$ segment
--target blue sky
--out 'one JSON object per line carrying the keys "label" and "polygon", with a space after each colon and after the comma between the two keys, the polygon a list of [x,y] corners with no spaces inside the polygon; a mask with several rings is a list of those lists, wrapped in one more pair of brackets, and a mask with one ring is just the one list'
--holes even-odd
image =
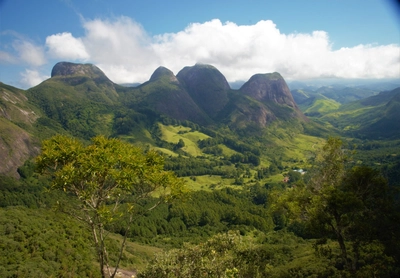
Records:
{"label": "blue sky", "polygon": [[398,2],[388,0],[273,0],[204,0],[200,1],[136,0],[0,0],[0,81],[21,88],[34,86],[50,76],[51,69],[57,61],[66,61],[97,64],[114,82],[121,83],[145,82],[158,66],[164,66],[176,73],[185,66],[190,66],[198,62],[215,65],[231,82],[250,79],[252,74],[279,71],[286,79],[333,78],[355,78],[376,79],[400,77],[400,18]]}

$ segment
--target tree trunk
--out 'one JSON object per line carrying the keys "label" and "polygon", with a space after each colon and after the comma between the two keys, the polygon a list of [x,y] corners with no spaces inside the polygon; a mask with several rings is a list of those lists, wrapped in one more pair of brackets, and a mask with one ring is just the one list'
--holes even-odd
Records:
{"label": "tree trunk", "polygon": [[331,222],[331,226],[335,233],[337,237],[337,240],[339,244],[341,252],[341,256],[345,264],[346,268],[350,270],[351,269],[351,265],[350,267],[349,263],[347,251],[343,235],[343,228],[341,225],[340,217],[336,210],[333,213],[334,219],[336,223],[336,228]]}
{"label": "tree trunk", "polygon": [[95,244],[96,252],[97,250],[98,259],[100,266],[100,270],[102,278],[106,278],[106,276],[104,270],[104,258],[102,250],[102,247],[101,247],[98,239],[96,226],[94,222],[93,224],[93,221],[90,216],[86,216],[88,217],[88,221],[90,225],[93,237]]}

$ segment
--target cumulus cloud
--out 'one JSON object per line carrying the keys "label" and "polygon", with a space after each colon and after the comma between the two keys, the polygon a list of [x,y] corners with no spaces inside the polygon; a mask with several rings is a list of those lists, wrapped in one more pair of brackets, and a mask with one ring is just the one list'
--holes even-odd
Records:
{"label": "cumulus cloud", "polygon": [[26,63],[32,66],[40,66],[46,63],[47,62],[45,56],[44,52],[43,47],[36,45],[33,43],[27,40],[16,40],[13,44],[14,49],[17,51],[18,58],[21,62]]}
{"label": "cumulus cloud", "polygon": [[120,17],[113,21],[98,19],[84,22],[84,27],[86,31],[86,35],[83,40],[92,60],[114,80],[121,82],[126,82],[137,81],[142,82],[148,80],[151,74],[160,64],[159,56],[155,52],[153,48],[152,38],[148,36],[146,32],[140,24],[127,17]]}
{"label": "cumulus cloud", "polygon": [[17,63],[17,59],[12,55],[9,53],[5,51],[1,51],[0,49],[0,63],[7,64],[15,64]]}
{"label": "cumulus cloud", "polygon": [[274,23],[269,20],[259,22],[254,25],[239,26],[232,22],[222,23],[218,20],[214,20],[201,24],[192,24],[182,31],[177,33],[161,35],[157,37],[154,47],[166,65],[170,65],[175,69],[196,62],[209,63],[214,65],[226,76],[229,81],[247,80],[252,74],[279,71],[285,78],[298,79],[326,77],[349,78],[387,78],[399,76],[399,53],[400,49],[398,45],[377,46],[367,45],[361,45],[351,48],[342,48],[334,51],[328,35],[325,31],[315,31],[309,34],[298,33],[292,34],[282,34]]}
{"label": "cumulus cloud", "polygon": [[35,86],[42,82],[44,80],[49,78],[51,76],[43,75],[38,71],[36,70],[26,69],[25,71],[21,73],[21,79],[20,81],[22,86],[27,88]]}
{"label": "cumulus cloud", "polygon": [[[193,65],[199,62],[213,65],[219,69],[230,82],[247,80],[254,74],[278,71],[287,79],[328,78],[398,78],[400,74],[400,45],[362,45],[333,49],[328,33],[321,30],[316,30],[310,33],[299,33],[283,34],[271,20],[263,20],[251,25],[238,25],[232,22],[223,23],[217,19],[202,23],[192,23],[180,32],[150,36],[139,23],[127,17],[119,17],[111,19],[82,20],[85,36],[75,37],[70,33],[62,33],[48,36],[46,40],[47,54],[54,59],[94,63],[103,70],[116,83],[145,82],[158,66],[164,66],[172,70],[175,74],[184,67]],[[39,65],[45,62],[42,49],[28,43],[18,45],[20,57],[32,65]],[[5,55],[1,55],[4,61],[11,58]]]}
{"label": "cumulus cloud", "polygon": [[[361,45],[349,48],[333,49],[327,31],[315,31],[311,33],[303,33],[283,34],[271,20],[260,21],[253,25],[238,25],[232,22],[223,23],[217,19],[202,23],[193,23],[183,30],[179,32],[158,35],[150,38],[139,24],[127,18],[120,18],[113,22],[97,20],[86,22],[84,26],[87,33],[84,41],[88,46],[91,57],[110,77],[117,81],[130,82],[137,81],[142,82],[148,79],[157,66],[162,65],[167,67],[176,73],[185,66],[192,65],[198,62],[215,65],[230,81],[247,80],[252,74],[279,71],[285,78],[298,79],[326,77],[347,78],[391,78],[399,76],[399,45],[391,45],[378,46],[370,45]],[[107,54],[103,53],[107,49]]]}
{"label": "cumulus cloud", "polygon": [[46,39],[46,45],[48,49],[49,54],[53,57],[61,59],[74,60],[86,60],[90,57],[86,50],[85,46],[80,38],[74,38],[71,33],[61,33],[49,36]]}

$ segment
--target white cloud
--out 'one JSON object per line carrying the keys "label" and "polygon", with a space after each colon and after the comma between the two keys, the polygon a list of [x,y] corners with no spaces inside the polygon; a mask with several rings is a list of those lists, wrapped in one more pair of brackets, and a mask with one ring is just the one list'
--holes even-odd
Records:
{"label": "white cloud", "polygon": [[17,51],[19,60],[24,63],[26,63],[32,66],[40,66],[45,64],[46,60],[44,52],[42,47],[35,44],[27,40],[15,40],[13,44],[15,50]]}
{"label": "white cloud", "polygon": [[43,75],[41,74],[36,70],[34,70],[26,69],[25,71],[21,73],[21,78],[20,82],[25,89],[25,87],[27,88],[32,87],[37,85],[43,81],[49,78],[50,76]]}
{"label": "white cloud", "polygon": [[[197,62],[211,64],[218,68],[230,82],[249,79],[253,74],[279,71],[285,79],[325,78],[329,77],[344,78],[398,78],[400,74],[400,45],[362,45],[334,50],[327,32],[318,30],[311,33],[299,33],[283,34],[271,20],[260,21],[253,25],[238,25],[232,22],[223,23],[217,19],[202,23],[193,23],[180,32],[149,36],[140,24],[127,17],[118,17],[111,20],[94,19],[82,21],[85,35],[81,37],[75,37],[70,33],[64,33],[48,36],[46,40],[47,54],[53,58],[93,63],[102,69],[111,80],[118,83],[142,82],[147,81],[158,66],[164,66],[176,73],[184,67],[193,65]],[[17,46],[21,59],[32,65],[41,65],[45,61],[42,48],[26,42]],[[7,55],[3,55],[4,60],[10,59]]]}
{"label": "white cloud", "polygon": [[7,52],[3,51],[0,50],[0,63],[9,64],[15,64],[17,63],[17,59],[14,56]]}
{"label": "white cloud", "polygon": [[254,25],[240,26],[230,22],[222,24],[218,19],[200,24],[192,24],[183,31],[171,34],[165,34],[157,37],[157,42],[154,47],[160,57],[164,57],[164,64],[169,65],[177,70],[185,65],[190,65],[196,62],[209,63],[214,65],[226,76],[229,81],[247,80],[252,74],[279,71],[285,78],[296,79],[327,77],[350,78],[391,78],[400,76],[399,68],[400,64],[399,59],[400,47],[396,45],[377,46],[363,45],[351,48],[344,48],[337,50],[332,50],[332,44],[327,33],[323,31],[315,31],[310,34],[282,34],[272,21],[260,21]]}
{"label": "white cloud", "polygon": [[82,39],[90,55],[92,61],[104,71],[114,82],[126,82],[137,81],[142,82],[148,80],[151,74],[160,64],[159,58],[153,49],[152,40],[147,34],[141,25],[126,17],[120,17],[113,21],[98,19],[84,22],[84,27],[86,31],[86,36]]}
{"label": "white cloud", "polygon": [[48,48],[49,54],[54,58],[72,60],[86,60],[90,57],[85,48],[85,46],[80,38],[74,38],[71,33],[61,33],[54,35],[48,36],[46,39],[46,45]]}
{"label": "white cloud", "polygon": [[229,81],[246,80],[256,73],[279,71],[285,78],[292,79],[317,78],[322,77],[355,78],[391,78],[399,76],[399,55],[400,49],[398,45],[375,46],[371,45],[360,45],[355,47],[333,50],[328,34],[324,31],[316,31],[309,33],[282,34],[274,23],[269,20],[259,22],[253,25],[240,25],[230,22],[223,23],[217,19],[203,23],[193,23],[181,32],[158,35],[150,38],[139,24],[125,17],[121,17],[114,21],[93,20],[85,22],[86,36],[82,39],[94,63],[97,63],[115,82],[142,82],[148,80],[151,74],[158,66],[163,65],[176,73],[185,66],[189,66],[198,62],[211,64],[215,66],[226,76]]}

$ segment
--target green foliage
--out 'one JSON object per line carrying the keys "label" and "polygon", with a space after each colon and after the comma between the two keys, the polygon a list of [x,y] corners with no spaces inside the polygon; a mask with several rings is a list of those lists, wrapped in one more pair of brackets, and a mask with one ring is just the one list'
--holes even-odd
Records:
{"label": "green foliage", "polygon": [[[361,268],[360,262],[363,261],[361,249],[375,240],[379,242],[382,246],[394,244],[397,240],[390,240],[386,237],[391,234],[398,234],[394,228],[392,221],[398,217],[386,181],[379,172],[368,167],[356,166],[346,171],[345,164],[347,159],[340,140],[335,138],[329,138],[321,153],[318,170],[305,185],[298,186],[281,194],[273,209],[276,213],[285,215],[291,219],[305,223],[306,227],[312,231],[314,236],[335,238],[340,248],[341,267],[353,275],[358,275]],[[397,255],[385,255],[385,263],[393,267]],[[385,270],[380,267],[374,271],[385,273]],[[373,264],[377,264],[384,257],[379,257]],[[387,250],[387,254],[391,253]]]}
{"label": "green foliage", "polygon": [[352,137],[365,139],[368,138],[380,139],[384,138],[389,139],[396,139],[399,135],[399,120],[399,96],[400,89],[398,88],[391,91],[383,92],[368,98],[363,97],[356,101],[342,105],[339,109],[327,113],[322,117],[318,119],[325,123],[329,123],[333,127],[339,129],[342,133]]}
{"label": "green foliage", "polygon": [[313,97],[308,99],[300,105],[300,108],[306,116],[310,117],[315,117],[315,116],[319,117],[331,111],[334,111],[338,109],[341,105],[341,104],[334,100],[321,96],[323,97]]}
{"label": "green foliage", "polygon": [[[200,242],[217,233],[223,232],[232,229],[238,229],[244,234],[254,229],[262,231],[269,231],[273,229],[273,225],[272,220],[265,208],[268,202],[267,195],[267,191],[264,187],[254,186],[247,191],[229,189],[215,190],[211,192],[203,191],[194,191],[187,194],[187,200],[170,204],[162,204],[149,213],[147,209],[153,202],[150,200],[140,202],[136,209],[138,213],[130,225],[130,236],[133,240],[156,245],[162,247],[168,246],[177,247],[181,247],[183,242]],[[119,221],[111,224],[107,229],[117,233],[125,234],[127,223]]]}
{"label": "green foliage", "polygon": [[51,207],[56,204],[56,199],[61,198],[63,194],[56,192],[48,193],[49,181],[42,177],[37,177],[35,176],[27,178],[23,178],[19,180],[9,177],[0,175],[0,207],[17,206],[22,206],[30,208],[38,208]]}
{"label": "green foliage", "polygon": [[104,87],[87,78],[80,78],[77,77],[68,79],[57,78],[48,80],[37,86],[27,91],[27,95],[32,102],[42,109],[45,116],[61,125],[63,129],[75,136],[87,139],[99,134],[109,134],[111,130],[110,120],[109,120],[115,100],[115,93],[110,88]]}
{"label": "green foliage", "polygon": [[[71,134],[86,140],[98,134],[118,136],[135,144],[144,143],[169,150],[172,157],[163,159],[152,151],[144,152],[115,140],[97,136],[89,146],[59,135],[44,143],[45,161],[40,161],[39,166],[46,165],[54,181],[51,192],[48,179],[33,172],[35,165],[29,160],[19,167],[20,180],[0,176],[0,204],[1,208],[0,243],[3,249],[0,277],[94,276],[89,234],[73,220],[43,209],[54,206],[58,199],[59,207],[82,219],[96,219],[100,230],[128,236],[134,240],[163,247],[182,247],[185,242],[202,243],[168,253],[161,261],[154,261],[143,277],[164,277],[161,272],[170,271],[170,277],[197,277],[203,275],[211,277],[366,277],[373,276],[386,277],[399,275],[400,249],[398,191],[400,177],[399,142],[382,140],[379,136],[398,138],[399,89],[356,102],[346,103],[351,99],[359,99],[367,91],[354,89],[347,95],[336,88],[324,88],[308,96],[325,95],[324,99],[317,97],[313,103],[302,102],[307,114],[318,117],[309,122],[292,121],[293,109],[267,103],[269,111],[282,120],[263,130],[248,118],[261,104],[225,87],[213,70],[203,72],[204,77],[210,77],[210,83],[202,82],[193,90],[198,96],[200,105],[205,105],[202,92],[217,92],[221,95],[209,110],[215,122],[202,112],[194,117],[193,106],[187,105],[181,114],[174,110],[178,99],[188,97],[183,87],[166,75],[134,89],[118,87],[103,76],[92,78],[88,76],[55,77],[26,92],[0,83],[5,92],[23,101],[14,106],[0,97],[0,105],[14,120],[1,135],[7,144],[15,138],[8,131],[12,124],[43,140],[55,134]],[[348,139],[359,146],[353,160],[357,167],[349,167],[346,150],[338,139],[331,138],[313,162],[314,154],[319,148],[324,136],[342,133],[361,139]],[[184,190],[174,175],[164,171],[174,171],[179,176],[189,177],[197,189],[213,190],[190,193],[187,202],[163,203]],[[110,264],[118,265],[120,247],[106,239]],[[279,230],[277,233],[251,239],[235,234],[218,234],[237,229],[241,235]],[[303,177],[291,169],[309,167],[308,162],[318,166]],[[20,109],[33,112],[40,117],[21,118]],[[287,171],[290,179],[289,185],[280,182]],[[317,240],[305,241],[286,232],[293,231],[296,235]],[[88,214],[76,209],[79,201]],[[390,186],[378,171],[375,167],[380,167]],[[231,189],[214,190],[224,186]],[[210,84],[214,90],[206,91]],[[168,185],[174,184],[172,192]],[[208,126],[199,126],[200,121]],[[71,257],[62,257],[62,252]]]}
{"label": "green foliage", "polygon": [[[174,198],[183,192],[183,183],[171,173],[163,170],[163,158],[151,150],[144,155],[140,149],[116,139],[107,139],[103,137],[96,137],[92,139],[92,145],[86,146],[72,138],[61,136],[56,136],[43,142],[42,152],[36,159],[39,170],[55,175],[51,189],[62,190],[71,194],[77,198],[80,204],[72,210],[73,216],[89,225],[92,232],[102,275],[104,278],[106,270],[113,278],[119,265],[117,261],[114,273],[111,274],[106,243],[106,232],[103,227],[128,213],[129,223],[133,220],[132,215],[135,203],[157,191],[161,198],[160,202]],[[129,196],[133,196],[133,202],[119,209],[119,203]],[[125,244],[124,240],[121,247],[120,257]]]}
{"label": "green foliage", "polygon": [[183,249],[169,251],[156,257],[143,272],[138,273],[138,277],[177,277],[235,277],[239,278],[250,277],[258,278],[265,277],[341,277],[340,273],[333,267],[329,265],[329,261],[321,259],[315,256],[312,250],[312,244],[288,233],[278,232],[264,234],[260,233],[254,237],[250,236],[242,237],[235,231],[216,235],[207,241],[197,245],[186,245]]}
{"label": "green foliage", "polygon": [[174,171],[177,175],[182,177],[185,176],[190,176],[197,175],[195,176],[211,174],[212,175],[220,175],[225,176],[227,175],[227,171],[218,167],[225,165],[231,165],[230,161],[222,160],[210,160],[206,158],[202,157],[196,158],[192,157],[186,158],[188,157],[177,156],[179,157],[171,157],[165,160],[165,169],[167,170]]}
{"label": "green foliage", "polygon": [[291,184],[295,184],[301,180],[302,178],[302,174],[297,171],[291,170],[288,172],[289,182]]}
{"label": "green foliage", "polygon": [[0,208],[0,277],[71,277],[99,277],[97,268],[94,267],[93,261],[95,260],[90,242],[90,232],[81,225],[62,214],[44,209],[29,209],[21,207]]}

